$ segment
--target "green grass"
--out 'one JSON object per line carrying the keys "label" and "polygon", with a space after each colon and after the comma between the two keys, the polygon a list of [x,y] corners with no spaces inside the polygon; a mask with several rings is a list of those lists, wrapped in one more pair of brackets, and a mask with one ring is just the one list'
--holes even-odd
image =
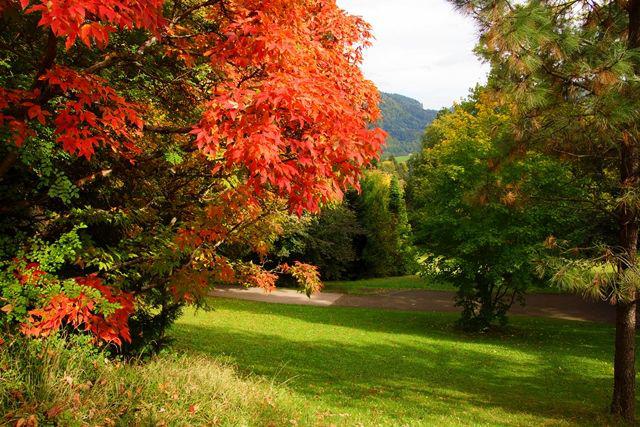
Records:
{"label": "green grass", "polygon": [[396,156],[395,158],[398,163],[403,163],[408,161],[411,156],[412,155],[405,155],[401,156]]}
{"label": "green grass", "polygon": [[612,380],[613,329],[611,325],[513,317],[511,329],[501,335],[469,336],[452,329],[456,314],[379,311],[366,309],[309,307],[228,300],[214,300],[215,311],[185,314],[173,329],[175,348],[195,357],[209,357],[233,364],[242,372],[273,381],[288,392],[299,409],[300,425],[307,425],[309,419],[320,425],[524,425],[611,425],[612,421],[606,414]]}
{"label": "green grass", "polygon": [[[458,289],[448,282],[440,281],[432,281],[416,276],[400,276],[398,277],[393,277],[366,279],[351,281],[330,281],[324,283],[324,291],[329,292],[335,292],[356,295],[362,295],[377,294],[400,290],[414,290],[449,291],[454,292]],[[545,293],[555,294],[565,292],[560,289],[552,287],[534,287],[528,292],[540,294]]]}
{"label": "green grass", "polygon": [[426,290],[435,290],[454,291],[455,287],[450,284],[444,282],[428,281],[417,276],[400,276],[398,277],[391,277],[368,279],[349,281],[333,281],[325,282],[323,290],[329,292],[335,292],[360,295],[374,294],[397,290],[419,289]]}

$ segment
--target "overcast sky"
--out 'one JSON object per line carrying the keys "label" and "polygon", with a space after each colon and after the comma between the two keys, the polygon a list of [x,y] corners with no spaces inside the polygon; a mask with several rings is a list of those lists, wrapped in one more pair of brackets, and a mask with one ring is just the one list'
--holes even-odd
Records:
{"label": "overcast sky", "polygon": [[476,29],[472,20],[455,11],[446,0],[336,0],[340,6],[352,14],[361,16],[373,26],[374,44],[365,53],[364,73],[382,91],[402,94],[420,100],[426,108],[437,109],[448,106],[468,94],[469,89],[479,82],[484,82],[488,67],[477,59],[472,51],[476,41]]}

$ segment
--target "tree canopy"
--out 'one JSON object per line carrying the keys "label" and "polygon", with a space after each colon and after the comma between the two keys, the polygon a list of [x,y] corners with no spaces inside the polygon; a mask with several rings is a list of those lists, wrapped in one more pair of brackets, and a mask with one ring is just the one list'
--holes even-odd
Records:
{"label": "tree canopy", "polygon": [[496,322],[506,324],[506,313],[514,302],[522,299],[528,287],[539,280],[535,264],[546,240],[551,239],[582,243],[586,229],[580,223],[587,212],[575,212],[573,201],[581,197],[583,191],[576,183],[581,180],[567,167],[553,158],[535,152],[515,153],[510,125],[511,119],[505,110],[486,100],[481,90],[474,97],[437,118],[425,133],[422,152],[411,161],[409,180],[409,203],[416,245],[421,248],[423,272],[427,276],[444,278],[458,287],[457,304],[463,308],[461,323],[467,329],[484,330]]}

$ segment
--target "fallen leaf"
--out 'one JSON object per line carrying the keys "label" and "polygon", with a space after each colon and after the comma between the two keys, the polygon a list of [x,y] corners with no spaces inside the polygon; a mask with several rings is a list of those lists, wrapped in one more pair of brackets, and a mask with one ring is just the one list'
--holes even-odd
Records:
{"label": "fallen leaf", "polygon": [[22,392],[19,390],[12,390],[8,393],[12,396],[11,397],[15,399],[15,400],[22,401],[24,400],[24,396]]}
{"label": "fallen leaf", "polygon": [[62,408],[56,405],[57,406],[54,406],[47,411],[46,415],[48,419],[52,419],[56,417],[62,412]]}

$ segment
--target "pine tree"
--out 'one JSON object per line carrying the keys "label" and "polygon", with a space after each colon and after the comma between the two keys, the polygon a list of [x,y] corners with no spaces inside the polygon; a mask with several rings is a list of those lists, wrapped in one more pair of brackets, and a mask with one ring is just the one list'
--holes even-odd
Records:
{"label": "pine tree", "polygon": [[[513,2],[502,0],[453,0],[459,8],[474,15],[480,25],[481,35],[478,52],[492,64],[491,84],[495,96],[511,108],[515,118],[514,129],[519,138],[513,152],[523,152],[533,146],[572,162],[599,185],[594,197],[596,203],[611,212],[612,220],[617,222],[617,241],[611,243],[612,235],[592,236],[608,244],[600,255],[616,267],[606,291],[617,310],[613,397],[610,412],[632,422],[635,416],[635,351],[637,266],[639,160],[640,132],[637,125],[640,112],[640,0],[591,2],[584,0],[531,0],[524,2]],[[582,283],[587,287],[602,289],[600,277],[597,273],[590,283]],[[580,253],[584,261],[589,256],[585,253]]]}

